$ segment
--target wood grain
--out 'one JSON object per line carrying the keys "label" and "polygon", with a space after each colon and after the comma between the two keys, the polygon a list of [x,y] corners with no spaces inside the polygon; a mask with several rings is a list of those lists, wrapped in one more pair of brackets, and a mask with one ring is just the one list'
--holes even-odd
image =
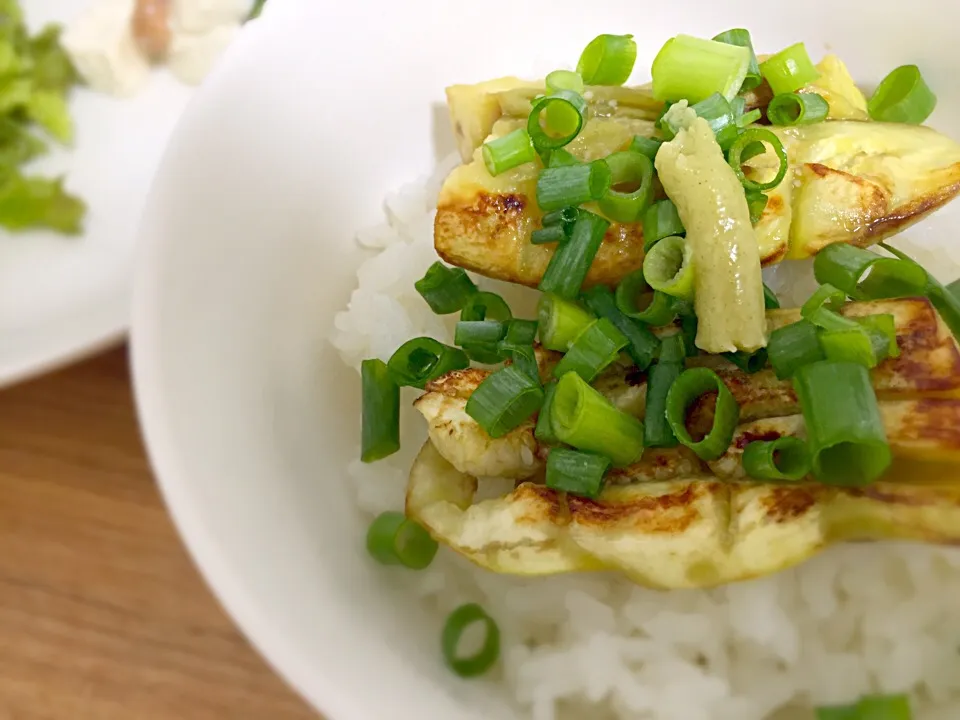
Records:
{"label": "wood grain", "polygon": [[304,703],[277,678],[240,635],[207,590],[182,547],[152,480],[136,425],[125,350],[118,349],[67,370],[0,393],[0,717],[4,719],[96,720],[317,719]]}

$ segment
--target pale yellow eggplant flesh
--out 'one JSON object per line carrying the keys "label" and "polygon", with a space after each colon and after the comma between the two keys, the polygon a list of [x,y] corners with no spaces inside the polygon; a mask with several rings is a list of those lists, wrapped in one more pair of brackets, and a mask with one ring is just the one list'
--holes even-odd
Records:
{"label": "pale yellow eggplant flesh", "polygon": [[960,482],[941,486],[875,484],[865,488],[833,488],[811,483],[789,485],[731,482],[705,477],[607,487],[596,501],[559,494],[544,486],[525,482],[505,497],[473,503],[477,480],[454,469],[428,441],[412,465],[405,510],[437,539],[480,566],[496,572],[523,575],[542,575],[607,569],[620,571],[639,584],[664,589],[709,587],[770,574],[805,561],[829,545],[848,540],[908,539],[934,543],[960,543]]}
{"label": "pale yellow eggplant flesh", "polygon": [[[862,101],[841,62],[842,71],[833,68],[804,91],[835,94],[838,120],[793,128],[770,128],[784,140],[791,168],[783,182],[768,194],[768,204],[755,230],[763,265],[813,255],[829,243],[842,242],[865,246],[892,236],[950,201],[960,192],[960,145],[929,128],[861,121]],[[528,240],[542,217],[534,196],[538,166],[531,163],[491,178],[480,157],[481,132],[497,137],[524,125],[531,97],[542,91],[543,83],[525,83],[514,78],[472,86],[457,86],[449,90],[451,115],[466,162],[447,177],[440,194],[434,232],[436,252],[447,262],[490,277],[531,286],[537,285],[555,249],[548,245],[533,246]],[[604,98],[601,92],[591,105],[592,115],[583,132],[567,149],[582,160],[592,160],[626,148],[634,135],[653,135],[657,105],[645,88],[617,88],[616,97]],[[643,265],[643,242],[641,225],[613,222],[588,274],[585,285],[615,285],[627,274]],[[767,156],[746,163],[746,174],[760,178],[769,173]]]}

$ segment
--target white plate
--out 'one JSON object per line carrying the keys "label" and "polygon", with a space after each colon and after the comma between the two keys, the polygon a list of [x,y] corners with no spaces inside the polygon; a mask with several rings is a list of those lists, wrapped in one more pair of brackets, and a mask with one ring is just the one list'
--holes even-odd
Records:
{"label": "white plate", "polygon": [[[127,328],[136,230],[143,202],[164,147],[193,89],[176,82],[169,73],[159,71],[145,90],[134,98],[121,100],[80,89],[74,92],[70,107],[77,127],[73,149],[57,150],[34,165],[36,170],[45,174],[66,174],[67,187],[89,204],[83,236],[67,237],[48,232],[10,234],[0,231],[0,386],[28,377],[92,351],[120,337]],[[47,22],[69,23],[90,0],[28,0],[22,4],[34,29]]]}
{"label": "white plate", "polygon": [[[829,47],[846,59],[857,79],[878,79],[898,63],[919,62],[942,99],[932,124],[956,137],[960,131],[960,93],[955,84],[956,7],[931,0],[849,2],[668,2],[545,0],[320,2],[316,0],[281,0],[241,36],[186,113],[164,159],[145,212],[132,327],[136,392],[150,456],[177,524],[202,571],[226,607],[281,674],[332,720],[512,720],[514,712],[494,707],[501,694],[487,683],[459,683],[438,659],[441,618],[426,611],[403,587],[417,576],[372,564],[363,549],[364,523],[354,507],[345,469],[359,451],[359,383],[357,373],[343,365],[328,340],[335,314],[347,303],[361,255],[353,241],[357,229],[382,221],[382,197],[428,171],[453,146],[442,103],[444,85],[511,74],[542,73],[575,61],[584,44],[600,32],[634,32],[640,48],[636,78],[642,81],[653,55],[668,36],[680,32],[709,37],[727,27],[748,26],[762,49],[775,49],[803,39],[815,56]],[[909,232],[916,239],[957,227],[953,208]]]}

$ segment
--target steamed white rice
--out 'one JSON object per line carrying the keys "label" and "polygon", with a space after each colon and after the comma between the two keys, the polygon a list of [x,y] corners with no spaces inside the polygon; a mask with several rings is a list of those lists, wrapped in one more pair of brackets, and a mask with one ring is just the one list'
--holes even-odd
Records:
{"label": "steamed white rice", "polygon": [[[890,543],[839,546],[797,568],[766,578],[705,591],[658,592],[641,588],[611,573],[528,579],[501,576],[475,567],[443,547],[429,570],[409,574],[411,587],[428,606],[445,614],[468,600],[481,603],[502,627],[502,661],[496,677],[521,715],[536,720],[797,720],[813,718],[811,706],[851,702],[865,692],[910,692],[918,720],[958,720],[960,711],[960,550]],[[333,340],[345,362],[356,369],[366,356],[386,360],[401,343],[420,334],[451,342],[451,321],[435,316],[414,290],[414,283],[437,257],[432,247],[432,220],[439,183],[458,160],[451,157],[431,179],[402,189],[386,198],[386,223],[359,233],[357,240],[372,253],[358,272],[358,284],[345,311],[337,316]],[[404,396],[402,452],[370,467],[354,461],[349,468],[359,510],[367,516],[401,508],[410,463],[426,436],[421,417],[408,405],[415,395]],[[814,283],[808,266],[785,262],[766,278],[792,303],[808,296]],[[480,278],[477,283],[503,294],[529,318],[533,293]],[[900,239],[897,244],[934,268],[956,265],[947,248],[922,250]]]}

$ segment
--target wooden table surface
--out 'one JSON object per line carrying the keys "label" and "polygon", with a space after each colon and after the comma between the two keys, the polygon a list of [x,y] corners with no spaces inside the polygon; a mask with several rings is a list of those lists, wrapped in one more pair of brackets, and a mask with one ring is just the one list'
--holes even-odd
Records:
{"label": "wooden table surface", "polygon": [[0,392],[0,720],[161,720],[224,719],[317,720],[316,716],[266,665],[233,626],[199,577],[178,538],[152,479],[136,425],[125,349],[116,349],[70,369]]}

